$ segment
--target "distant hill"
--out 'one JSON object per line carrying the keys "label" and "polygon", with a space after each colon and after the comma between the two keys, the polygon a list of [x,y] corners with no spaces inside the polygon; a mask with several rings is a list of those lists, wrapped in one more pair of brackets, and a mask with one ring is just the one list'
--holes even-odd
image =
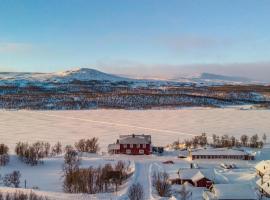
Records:
{"label": "distant hill", "polygon": [[224,81],[241,82],[252,82],[252,80],[248,78],[243,77],[231,76],[220,75],[216,74],[208,73],[202,73],[200,77],[200,79],[209,80],[217,80]]}

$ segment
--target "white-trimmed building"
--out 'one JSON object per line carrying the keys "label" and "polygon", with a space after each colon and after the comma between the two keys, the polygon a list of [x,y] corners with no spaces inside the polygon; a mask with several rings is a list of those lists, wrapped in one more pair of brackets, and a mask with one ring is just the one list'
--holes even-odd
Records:
{"label": "white-trimmed building", "polygon": [[189,152],[189,156],[192,160],[199,159],[230,159],[247,160],[253,160],[254,158],[255,157],[243,151],[231,149],[223,148],[218,148],[216,149],[206,149],[194,150]]}
{"label": "white-trimmed building", "polygon": [[209,190],[211,191],[205,191],[203,194],[203,199],[206,200],[258,200],[259,198],[255,190],[248,184],[216,184]]}
{"label": "white-trimmed building", "polygon": [[137,135],[133,134],[131,135],[120,135],[119,139],[113,144],[109,144],[108,147],[108,151],[109,153],[118,154],[140,155],[148,155],[152,153],[151,139],[151,135],[143,135],[145,134]]}

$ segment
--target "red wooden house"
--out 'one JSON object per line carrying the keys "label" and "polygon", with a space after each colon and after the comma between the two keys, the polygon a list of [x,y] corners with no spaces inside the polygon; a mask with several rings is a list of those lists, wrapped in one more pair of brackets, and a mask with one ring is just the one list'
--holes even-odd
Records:
{"label": "red wooden house", "polygon": [[109,153],[118,154],[140,155],[148,155],[152,153],[151,140],[151,135],[147,135],[141,134],[143,135],[138,135],[132,134],[134,135],[121,135],[117,141],[116,143],[112,144],[109,145],[108,148]]}
{"label": "red wooden house", "polygon": [[187,182],[192,185],[196,187],[201,187],[210,188],[213,184],[215,181],[215,174],[213,170],[207,169],[182,169],[180,170],[179,170],[178,174],[172,174],[174,175],[170,177],[170,180],[172,184],[183,184]]}

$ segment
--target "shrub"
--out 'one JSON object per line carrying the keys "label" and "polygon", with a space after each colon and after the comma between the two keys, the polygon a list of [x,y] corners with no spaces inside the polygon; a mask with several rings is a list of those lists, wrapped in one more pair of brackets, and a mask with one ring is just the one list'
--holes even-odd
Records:
{"label": "shrub", "polygon": [[8,155],[9,148],[4,144],[0,144],[0,166],[5,166],[9,161],[9,153]]}
{"label": "shrub", "polygon": [[134,183],[129,187],[128,192],[128,196],[130,200],[140,200],[144,199],[144,191],[142,185],[139,183]]}
{"label": "shrub", "polygon": [[80,140],[76,143],[75,144],[76,149],[80,152],[95,153],[97,153],[99,150],[98,138],[94,137],[95,138],[87,139],[82,139]]}
{"label": "shrub", "polygon": [[16,191],[11,193],[7,193],[5,194],[0,192],[0,200],[50,200],[45,196],[40,196],[32,192],[30,193],[29,194],[18,191]]}
{"label": "shrub", "polygon": [[3,178],[3,182],[5,186],[9,187],[13,187],[18,188],[20,184],[20,179],[21,175],[20,171],[13,171],[12,173],[8,174],[6,174]]}
{"label": "shrub", "polygon": [[164,197],[169,197],[171,194],[171,186],[168,181],[169,177],[168,173],[164,172],[154,172],[153,176],[152,177],[152,183],[159,195],[159,196]]}
{"label": "shrub", "polygon": [[53,156],[54,156],[62,154],[62,144],[59,142],[58,142],[52,147],[51,154]]}
{"label": "shrub", "polygon": [[31,145],[30,145],[27,143],[20,142],[16,144],[15,151],[16,153],[22,161],[33,166],[34,165],[36,165],[41,162],[42,159],[49,156],[50,150],[50,144],[46,142],[42,142],[38,141],[39,142],[36,142]]}

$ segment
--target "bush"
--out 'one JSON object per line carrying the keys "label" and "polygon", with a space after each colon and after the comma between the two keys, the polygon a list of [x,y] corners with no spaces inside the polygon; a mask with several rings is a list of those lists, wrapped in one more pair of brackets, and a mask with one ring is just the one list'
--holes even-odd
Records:
{"label": "bush", "polygon": [[8,153],[9,149],[5,144],[0,144],[0,166],[5,166],[9,161],[9,157]]}
{"label": "bush", "polygon": [[[64,179],[63,188],[65,192],[72,193],[86,193],[93,194],[101,192],[107,192],[111,191],[116,190],[117,192],[118,186],[119,185],[121,185],[124,179],[124,177],[126,178],[129,176],[122,176],[122,174],[127,174],[128,169],[124,164],[123,171],[119,171],[116,167],[116,165],[114,169],[110,164],[106,164],[104,167],[100,166],[96,168],[91,167],[87,169],[81,169],[77,167],[75,168],[67,168],[67,169],[64,173]],[[115,185],[115,189],[114,188]]]}
{"label": "bush", "polygon": [[62,144],[59,142],[57,142],[52,148],[51,152],[51,156],[54,156],[62,154]]}
{"label": "bush", "polygon": [[36,142],[31,145],[30,145],[27,143],[20,142],[16,144],[15,151],[16,153],[22,161],[33,166],[34,165],[36,165],[41,162],[42,159],[49,156],[50,150],[50,144],[46,142],[42,142],[38,141],[39,142]]}
{"label": "bush", "polygon": [[138,183],[134,183],[129,187],[128,192],[128,196],[130,200],[140,200],[144,199],[144,191],[142,185]]}
{"label": "bush", "polygon": [[154,172],[153,176],[152,177],[152,183],[159,195],[159,196],[164,197],[169,197],[171,194],[171,186],[168,181],[169,177],[168,173],[164,172]]}
{"label": "bush", "polygon": [[7,193],[5,194],[0,192],[0,200],[49,200],[48,198],[44,196],[40,196],[32,192],[30,193],[29,194],[18,191],[16,191],[12,193]]}
{"label": "bush", "polygon": [[13,187],[18,188],[20,184],[20,179],[21,175],[20,171],[13,171],[12,173],[8,174],[6,174],[3,178],[3,182],[5,186],[9,187]]}
{"label": "bush", "polygon": [[98,138],[94,137],[95,138],[87,139],[82,139],[80,140],[76,143],[75,144],[76,149],[80,152],[95,153],[97,153],[99,150]]}

